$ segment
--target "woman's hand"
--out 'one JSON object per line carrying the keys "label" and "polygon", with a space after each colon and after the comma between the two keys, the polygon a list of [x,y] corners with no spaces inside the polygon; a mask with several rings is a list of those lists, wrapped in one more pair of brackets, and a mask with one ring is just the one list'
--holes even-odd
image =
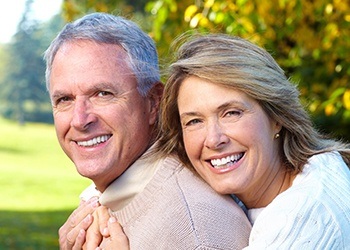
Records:
{"label": "woman's hand", "polygon": [[105,230],[106,234],[108,230],[109,237],[104,237],[102,242],[101,245],[95,250],[112,250],[110,249],[117,250],[129,250],[129,244],[128,239],[123,230],[121,226],[115,217],[110,217],[108,221],[108,226]]}

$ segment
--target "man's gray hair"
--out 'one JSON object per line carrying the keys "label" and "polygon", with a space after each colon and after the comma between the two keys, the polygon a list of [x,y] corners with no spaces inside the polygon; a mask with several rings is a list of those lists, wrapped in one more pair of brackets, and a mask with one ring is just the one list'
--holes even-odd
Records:
{"label": "man's gray hair", "polygon": [[133,22],[122,17],[104,13],[93,13],[85,16],[71,23],[68,23],[51,43],[47,50],[45,51],[44,58],[46,62],[46,84],[48,91],[50,84],[50,78],[52,66],[56,53],[64,43],[79,40],[84,40],[93,41],[100,44],[115,44],[120,46],[127,52],[129,59],[128,63],[134,73],[138,83],[138,89],[141,95],[145,96],[155,83],[160,82],[157,50],[153,40]]}

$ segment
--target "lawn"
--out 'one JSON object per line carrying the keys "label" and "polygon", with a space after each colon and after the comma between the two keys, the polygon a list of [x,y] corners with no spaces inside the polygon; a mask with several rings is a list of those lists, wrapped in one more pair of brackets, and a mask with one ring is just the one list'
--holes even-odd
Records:
{"label": "lawn", "polygon": [[28,124],[20,126],[13,122],[0,118],[0,234],[0,249],[49,249],[58,249],[57,230],[78,203],[78,196],[82,189],[91,182],[80,176],[76,171],[74,166],[61,150],[57,141],[53,125],[43,124]]}

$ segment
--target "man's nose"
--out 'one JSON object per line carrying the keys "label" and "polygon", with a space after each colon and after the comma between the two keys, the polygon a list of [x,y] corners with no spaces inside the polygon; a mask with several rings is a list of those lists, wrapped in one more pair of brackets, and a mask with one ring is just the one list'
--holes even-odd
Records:
{"label": "man's nose", "polygon": [[221,125],[217,122],[212,122],[207,125],[207,132],[205,140],[205,146],[208,148],[213,149],[217,149],[223,146],[229,142],[229,138],[226,134],[224,130]]}
{"label": "man's nose", "polygon": [[75,101],[73,111],[73,116],[71,122],[71,126],[79,130],[84,130],[88,129],[88,127],[96,121],[96,116],[93,112],[93,107],[90,101],[86,99],[78,99],[78,97]]}

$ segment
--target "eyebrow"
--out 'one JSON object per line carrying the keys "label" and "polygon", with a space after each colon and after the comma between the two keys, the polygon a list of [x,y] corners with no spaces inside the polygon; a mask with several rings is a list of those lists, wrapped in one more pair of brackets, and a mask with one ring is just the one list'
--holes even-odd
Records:
{"label": "eyebrow", "polygon": [[[238,106],[238,104],[241,108],[242,106],[246,109],[249,107],[244,103],[240,101],[236,101],[232,100],[234,101],[229,101],[222,104],[215,109],[218,111],[228,108],[232,106]],[[198,116],[201,114],[198,112],[185,112],[181,114],[180,117],[181,118],[188,116]]]}
{"label": "eyebrow", "polygon": [[59,91],[55,91],[52,96],[51,99],[54,100],[67,95],[64,91],[58,90]]}
{"label": "eyebrow", "polygon": [[[115,89],[113,86],[118,83],[114,83],[103,82],[95,84],[87,89],[87,92],[93,92],[99,90],[112,90],[116,91],[116,87]],[[64,90],[57,90],[53,92],[52,98],[58,98],[63,96],[70,95]]]}
{"label": "eyebrow", "polygon": [[117,83],[102,82],[95,84],[91,87],[91,91],[92,89],[93,91],[106,89],[111,90],[111,89],[116,90],[115,85],[118,85],[118,83]]}
{"label": "eyebrow", "polygon": [[193,116],[198,116],[201,114],[197,112],[184,112],[186,113],[182,113],[180,116],[180,120],[185,117],[190,116],[190,117]]}

